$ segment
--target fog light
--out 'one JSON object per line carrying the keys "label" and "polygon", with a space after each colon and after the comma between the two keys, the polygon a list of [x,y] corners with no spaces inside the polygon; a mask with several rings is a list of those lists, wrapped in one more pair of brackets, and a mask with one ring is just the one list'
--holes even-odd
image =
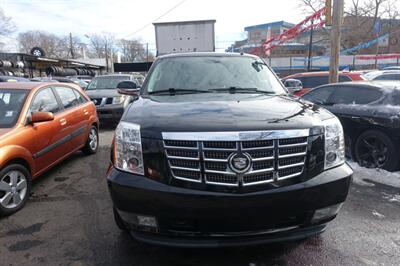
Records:
{"label": "fog light", "polygon": [[138,225],[141,226],[152,227],[157,228],[157,224],[156,219],[155,217],[149,216],[137,215],[137,217]]}
{"label": "fog light", "polygon": [[326,156],[326,160],[330,163],[335,161],[337,158],[337,157],[336,153],[332,152],[329,152]]}
{"label": "fog light", "polygon": [[343,204],[344,203],[340,203],[340,204],[333,205],[325,208],[319,209],[315,211],[313,216],[311,220],[311,223],[315,223],[326,219],[331,218],[336,215],[337,215]]}

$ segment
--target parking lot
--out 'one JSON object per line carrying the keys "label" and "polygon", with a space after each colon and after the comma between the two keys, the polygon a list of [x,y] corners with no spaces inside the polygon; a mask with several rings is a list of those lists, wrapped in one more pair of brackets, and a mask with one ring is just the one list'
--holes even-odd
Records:
{"label": "parking lot", "polygon": [[130,236],[122,232],[115,226],[112,214],[111,204],[105,181],[105,173],[109,160],[109,145],[114,131],[111,127],[100,132],[101,146],[97,155],[86,157],[79,152],[34,182],[31,199],[23,210],[9,217],[0,219],[0,255],[2,265],[30,265],[34,264],[49,265],[222,265],[385,265],[397,265],[400,260],[400,227],[398,223],[400,216],[400,188],[394,185],[386,185],[372,181],[375,172],[364,172],[357,168],[349,197],[337,219],[331,223],[323,235],[302,241],[253,247],[222,249],[177,249],[145,245],[133,241]]}

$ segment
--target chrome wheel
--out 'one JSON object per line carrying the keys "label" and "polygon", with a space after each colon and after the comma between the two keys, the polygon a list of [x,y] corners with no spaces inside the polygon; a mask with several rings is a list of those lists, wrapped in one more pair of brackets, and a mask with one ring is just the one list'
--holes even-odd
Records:
{"label": "chrome wheel", "polygon": [[11,170],[1,177],[0,184],[0,204],[3,208],[8,209],[13,209],[19,207],[23,202],[27,194],[27,178],[24,173],[18,170]]}
{"label": "chrome wheel", "polygon": [[92,128],[90,131],[89,136],[89,145],[92,150],[95,151],[97,147],[98,143],[98,138],[96,129]]}

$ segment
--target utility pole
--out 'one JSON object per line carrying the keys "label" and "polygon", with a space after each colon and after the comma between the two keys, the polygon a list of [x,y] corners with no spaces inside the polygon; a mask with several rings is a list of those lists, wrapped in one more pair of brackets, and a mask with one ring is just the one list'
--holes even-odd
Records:
{"label": "utility pole", "polygon": [[69,34],[70,49],[71,58],[74,59],[75,57],[73,48],[72,33]]}
{"label": "utility pole", "polygon": [[147,42],[146,45],[146,62],[150,61],[148,60],[149,58],[149,53],[148,48],[149,44]]}
{"label": "utility pole", "polygon": [[332,16],[333,18],[330,40],[331,46],[330,67],[329,80],[330,83],[338,83],[338,75],[339,65],[340,53],[341,31],[342,22],[344,10],[344,0],[334,0]]}
{"label": "utility pole", "polygon": [[[307,71],[309,72],[311,69],[311,65],[312,51],[313,35],[314,28],[311,28],[310,32],[309,49],[308,58],[308,62]],[[314,24],[314,22],[312,19],[311,24]]]}
{"label": "utility pole", "polygon": [[105,52],[106,66],[106,70],[108,74],[109,71],[108,56],[108,43],[106,40],[105,45]]}

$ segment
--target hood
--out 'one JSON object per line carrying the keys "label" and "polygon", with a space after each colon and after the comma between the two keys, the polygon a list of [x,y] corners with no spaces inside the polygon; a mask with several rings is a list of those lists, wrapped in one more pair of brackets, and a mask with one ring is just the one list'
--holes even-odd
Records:
{"label": "hood", "polygon": [[122,121],[140,124],[142,137],[149,138],[161,138],[161,132],[205,132],[228,131],[251,131],[285,129],[305,129],[321,125],[321,121],[333,116],[328,111],[313,104],[293,97],[273,95],[214,93],[208,94],[195,94],[164,96],[152,96],[139,99],[131,104],[123,116]]}
{"label": "hood", "polygon": [[91,98],[109,98],[119,96],[121,96],[122,95],[118,93],[117,89],[104,89],[100,90],[85,90],[85,93]]}

